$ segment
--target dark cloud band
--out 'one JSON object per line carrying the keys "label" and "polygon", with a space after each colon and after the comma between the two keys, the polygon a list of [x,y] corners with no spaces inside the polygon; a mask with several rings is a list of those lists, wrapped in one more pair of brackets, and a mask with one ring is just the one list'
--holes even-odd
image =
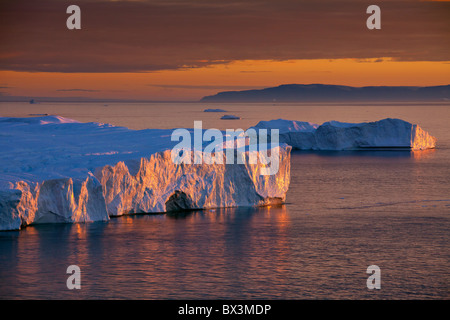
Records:
{"label": "dark cloud band", "polygon": [[81,10],[82,30],[67,30],[66,25],[66,7],[73,3],[63,0],[44,0],[40,1],[4,0],[0,5],[0,70],[60,72],[146,72],[171,69],[192,68],[238,60],[328,59],[343,58],[368,59],[387,57],[408,61],[450,61],[448,36],[450,27],[447,16],[450,12],[450,2],[439,2],[402,0],[376,1],[382,11],[382,30],[370,30],[366,29],[366,9],[372,2],[357,0],[318,0],[314,1],[292,0],[240,0],[116,1],[76,1]]}

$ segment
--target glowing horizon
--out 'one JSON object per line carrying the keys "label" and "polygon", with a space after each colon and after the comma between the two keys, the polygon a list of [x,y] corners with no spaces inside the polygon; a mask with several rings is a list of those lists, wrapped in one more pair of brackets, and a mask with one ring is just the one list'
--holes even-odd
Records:
{"label": "glowing horizon", "polygon": [[319,83],[360,87],[367,86],[432,86],[449,84],[450,62],[438,62],[424,61],[418,62],[396,61],[389,58],[380,58],[376,59],[339,59],[329,60],[321,59],[309,60],[263,61],[253,60],[241,61],[196,68],[186,68],[178,70],[166,70],[154,72],[126,73],[72,73],[0,71],[0,79],[8,79],[6,88],[1,89],[5,95],[31,97],[82,97],[100,99],[139,100],[196,101],[207,95],[211,95],[221,91],[236,91],[262,88],[294,83],[303,84]]}

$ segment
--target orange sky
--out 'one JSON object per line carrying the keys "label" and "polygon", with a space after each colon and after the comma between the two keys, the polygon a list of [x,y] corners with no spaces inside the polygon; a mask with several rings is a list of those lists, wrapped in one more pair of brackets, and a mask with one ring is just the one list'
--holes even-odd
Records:
{"label": "orange sky", "polygon": [[275,86],[285,83],[312,83],[341,84],[355,86],[386,85],[430,86],[450,83],[450,62],[399,62],[385,58],[376,63],[377,59],[359,60],[352,59],[318,60],[262,61],[239,61],[207,67],[140,73],[57,73],[0,71],[0,81],[7,81],[8,85],[3,91],[15,96],[46,97],[83,97],[117,99],[158,100],[197,100],[206,95],[214,94],[220,91],[237,90]]}
{"label": "orange sky", "polygon": [[0,7],[0,101],[13,97],[83,97],[103,99],[166,100],[176,101],[193,100],[222,91],[251,89],[295,83],[300,84],[318,83],[357,86],[391,85],[398,86],[424,86],[450,84],[450,23],[448,17],[450,6],[449,1],[381,0],[377,3],[382,9],[382,30],[368,30],[365,25],[368,16],[365,11],[370,2],[363,0],[330,0],[257,0],[251,1],[229,0],[144,0],[138,1],[78,0],[82,15],[82,30],[69,30],[64,26],[68,15],[64,12],[71,1],[59,0],[26,1],[22,0],[2,0]]}

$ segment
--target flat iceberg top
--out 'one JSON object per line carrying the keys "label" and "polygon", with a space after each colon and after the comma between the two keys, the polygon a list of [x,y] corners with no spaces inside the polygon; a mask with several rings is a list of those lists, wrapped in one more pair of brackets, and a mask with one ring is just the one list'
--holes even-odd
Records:
{"label": "flat iceberg top", "polygon": [[[331,126],[341,128],[362,127],[361,126],[367,125],[367,123],[352,123],[342,122],[333,120],[324,123],[321,125],[327,126]],[[398,120],[404,122],[406,121],[400,120]],[[376,122],[371,122],[374,123]]]}
{"label": "flat iceberg top", "polygon": [[171,142],[172,130],[149,129],[145,130],[133,130],[123,127],[117,127],[109,124],[95,123],[81,123],[77,121],[57,116],[45,116],[43,117],[19,118],[0,118],[0,162],[1,168],[0,189],[2,185],[1,180],[17,181],[22,180],[38,180],[63,177],[84,177],[88,172],[105,165],[114,165],[120,161],[148,157],[154,153],[170,149],[178,142]]}
{"label": "flat iceberg top", "polygon": [[312,132],[316,130],[320,125],[308,122],[290,120],[280,119],[276,120],[265,121],[261,121],[253,128],[258,129],[278,129],[280,134],[288,132]]}
{"label": "flat iceberg top", "polygon": [[40,125],[51,124],[74,123],[80,123],[80,122],[72,119],[66,118],[59,116],[51,116],[45,115],[47,116],[41,116],[25,118],[0,117],[0,122],[2,126],[7,124],[8,123],[12,124],[15,123],[20,125],[21,124]]}
{"label": "flat iceberg top", "polygon": [[[37,181],[67,177],[78,178],[83,178],[100,167],[107,165],[115,165],[121,161],[129,161],[149,157],[153,154],[173,149],[180,141],[171,141],[173,129],[156,129],[134,130],[113,125],[93,122],[83,123],[59,116],[43,116],[41,117],[19,118],[0,117],[0,189],[9,188],[11,183],[19,181]],[[187,129],[192,135],[193,129]]]}

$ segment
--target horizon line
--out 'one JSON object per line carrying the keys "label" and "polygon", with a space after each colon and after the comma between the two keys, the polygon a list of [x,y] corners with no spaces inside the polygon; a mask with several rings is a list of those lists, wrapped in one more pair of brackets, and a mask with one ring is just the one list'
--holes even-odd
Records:
{"label": "horizon line", "polygon": [[[58,97],[46,96],[42,97],[38,96],[20,96],[0,95],[0,102],[29,102],[36,99],[37,103],[41,102],[52,103],[52,102],[59,103],[63,102],[68,103],[121,103],[194,103],[198,102],[205,103],[202,99],[210,96],[204,96],[197,100],[164,100],[142,99],[117,99],[105,98],[75,97]],[[400,85],[396,86],[383,85],[363,86],[353,86],[337,84],[315,83],[304,84],[298,83],[287,83],[274,86],[260,87],[262,86],[255,86],[255,89],[234,90],[226,91],[219,91],[212,95],[224,92],[236,92],[257,91],[284,86],[296,85],[303,86],[321,85],[322,86],[348,87],[355,88],[372,88],[376,87],[381,88],[383,87],[388,88],[420,88],[441,87],[450,86],[450,84],[446,84],[427,86],[404,86]],[[409,102],[415,100],[394,100],[397,101],[402,101]],[[230,101],[226,103],[237,103],[240,101]],[[387,99],[383,101],[394,101]],[[294,102],[302,102],[300,101],[291,101]],[[368,100],[361,100],[366,102]],[[425,101],[424,99],[419,101]],[[441,101],[447,101],[446,99]]]}

